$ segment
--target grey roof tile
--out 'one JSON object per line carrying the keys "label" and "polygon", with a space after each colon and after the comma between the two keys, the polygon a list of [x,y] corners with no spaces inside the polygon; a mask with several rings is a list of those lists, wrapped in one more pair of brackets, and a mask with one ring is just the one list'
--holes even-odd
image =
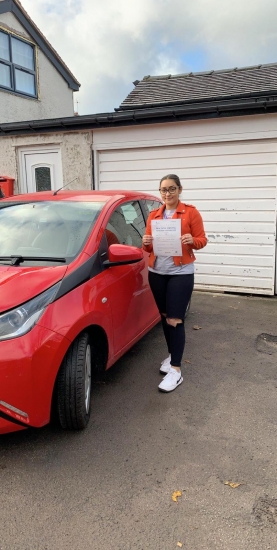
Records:
{"label": "grey roof tile", "polygon": [[260,65],[223,70],[173,75],[146,76],[140,81],[136,81],[137,83],[135,87],[122,103],[119,109],[149,106],[165,105],[167,104],[199,102],[215,99],[238,97],[247,97],[255,95],[268,94],[277,94],[277,63],[273,64]]}

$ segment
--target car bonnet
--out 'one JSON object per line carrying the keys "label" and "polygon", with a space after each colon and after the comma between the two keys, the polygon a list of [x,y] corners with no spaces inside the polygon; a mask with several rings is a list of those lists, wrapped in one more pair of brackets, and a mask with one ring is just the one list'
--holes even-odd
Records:
{"label": "car bonnet", "polygon": [[14,267],[2,265],[0,267],[0,313],[2,313],[24,303],[38,295],[60,281],[64,276],[68,268],[68,265],[45,267],[19,267],[21,266]]}

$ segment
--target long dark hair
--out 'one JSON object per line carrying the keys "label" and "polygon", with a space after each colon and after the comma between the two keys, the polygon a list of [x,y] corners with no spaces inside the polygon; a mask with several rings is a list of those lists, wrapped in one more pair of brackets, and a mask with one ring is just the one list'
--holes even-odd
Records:
{"label": "long dark hair", "polygon": [[164,180],[171,179],[175,181],[176,185],[180,188],[182,187],[180,180],[178,176],[174,174],[169,174],[165,176],[160,180],[160,186],[161,184]]}

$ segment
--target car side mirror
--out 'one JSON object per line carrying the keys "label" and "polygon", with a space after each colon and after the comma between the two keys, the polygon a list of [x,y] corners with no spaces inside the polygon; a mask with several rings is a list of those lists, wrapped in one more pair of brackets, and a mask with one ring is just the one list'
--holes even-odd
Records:
{"label": "car side mirror", "polygon": [[103,267],[109,267],[130,264],[137,263],[143,259],[143,250],[133,246],[128,245],[116,244],[111,244],[108,250],[108,259],[103,262]]}

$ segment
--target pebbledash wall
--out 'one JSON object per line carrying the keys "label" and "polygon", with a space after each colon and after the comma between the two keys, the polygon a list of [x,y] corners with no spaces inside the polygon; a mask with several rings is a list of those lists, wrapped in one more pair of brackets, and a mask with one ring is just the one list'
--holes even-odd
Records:
{"label": "pebbledash wall", "polygon": [[98,129],[93,132],[93,145],[95,157],[96,189],[128,189],[141,190],[158,194],[159,180],[166,173],[176,173],[180,176],[183,186],[182,200],[195,205],[202,214],[209,243],[203,250],[197,253],[196,272],[196,287],[224,291],[235,291],[268,295],[276,293],[276,208],[277,186],[277,114],[180,122],[133,127]]}
{"label": "pebbledash wall", "polygon": [[29,149],[50,146],[60,148],[63,178],[63,183],[69,182],[76,178],[69,188],[82,189],[92,189],[92,134],[89,130],[88,132],[76,132],[54,133],[20,136],[0,137],[0,175],[5,175],[15,179],[15,195],[23,192],[23,184],[20,179],[19,154],[21,148]]}

